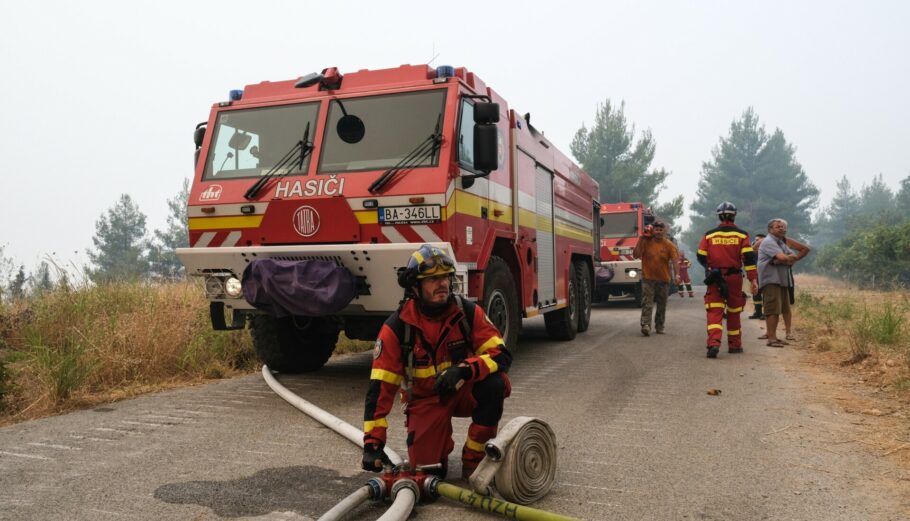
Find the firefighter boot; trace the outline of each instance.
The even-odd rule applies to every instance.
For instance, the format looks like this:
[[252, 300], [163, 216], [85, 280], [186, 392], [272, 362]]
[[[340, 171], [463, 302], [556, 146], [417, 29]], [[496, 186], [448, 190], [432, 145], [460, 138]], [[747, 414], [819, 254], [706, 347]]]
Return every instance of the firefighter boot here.
[[763, 314], [762, 304], [755, 304], [755, 310], [753, 314], [748, 317], [750, 319], [763, 319], [765, 318]]
[[694, 292], [690, 291], [689, 290], [688, 295], [690, 298], [694, 298]]
[[462, 451], [462, 477], [466, 480], [471, 476], [485, 456], [484, 447], [486, 442], [495, 436], [497, 431], [497, 426], [485, 426], [472, 422], [468, 430], [468, 435]]
[[718, 352], [719, 354], [719, 346], [707, 346], [707, 358], [717, 358]]

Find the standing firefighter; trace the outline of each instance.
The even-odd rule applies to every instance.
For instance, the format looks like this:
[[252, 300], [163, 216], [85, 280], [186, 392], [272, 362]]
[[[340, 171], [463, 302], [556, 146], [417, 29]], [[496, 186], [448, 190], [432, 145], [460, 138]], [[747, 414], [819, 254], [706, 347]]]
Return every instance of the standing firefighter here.
[[440, 249], [425, 244], [412, 254], [398, 281], [405, 290], [405, 300], [383, 325], [376, 342], [364, 417], [364, 451], [362, 465], [365, 470], [381, 471], [388, 424], [386, 419], [398, 390], [405, 405], [408, 452], [410, 467], [442, 463], [441, 476], [445, 478], [449, 453], [454, 449], [451, 420], [453, 416], [472, 418], [462, 455], [463, 477], [469, 476], [484, 457], [484, 444], [495, 435], [503, 412], [504, 399], [510, 394], [511, 385], [506, 373], [511, 363], [511, 355], [505, 347], [499, 332], [480, 307], [451, 292], [455, 272], [453, 259]]
[[694, 298], [694, 294], [691, 283], [691, 279], [689, 274], [689, 270], [691, 263], [682, 250], [679, 250], [678, 275], [679, 273], [678, 292], [680, 297], [684, 299], [683, 291], [686, 290], [690, 298]]
[[735, 205], [725, 201], [717, 207], [716, 212], [720, 221], [717, 227], [707, 232], [700, 242], [697, 253], [698, 262], [705, 267], [707, 276], [705, 280], [707, 287], [705, 298], [705, 305], [707, 312], [707, 358], [717, 358], [723, 334], [723, 318], [726, 313], [728, 353], [739, 353], [743, 352], [740, 315], [745, 304], [746, 298], [742, 290], [742, 273], [743, 267], [751, 284], [752, 293], [757, 292], [756, 255], [750, 243], [748, 233], [735, 226], [734, 222], [737, 211]]

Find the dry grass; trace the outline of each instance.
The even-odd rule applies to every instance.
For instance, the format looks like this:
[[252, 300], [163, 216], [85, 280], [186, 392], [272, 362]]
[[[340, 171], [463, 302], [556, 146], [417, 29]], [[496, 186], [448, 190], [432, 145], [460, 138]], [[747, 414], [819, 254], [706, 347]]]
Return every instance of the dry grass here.
[[5, 423], [44, 416], [82, 406], [114, 400], [148, 391], [237, 374], [254, 369], [255, 362], [249, 334], [245, 332], [216, 332], [211, 329], [205, 300], [199, 287], [191, 283], [158, 285], [124, 283], [70, 290], [52, 291], [0, 307], [0, 345], [8, 377], [2, 399], [0, 422]]
[[[248, 331], [212, 331], [207, 302], [198, 282], [159, 285], [124, 283], [50, 291], [10, 303], [0, 303], [0, 425], [36, 418], [163, 389], [195, 384], [209, 379], [228, 377], [253, 371], [259, 367]], [[364, 351], [372, 348], [372, 342], [350, 340], [342, 334], [336, 347], [337, 354]]]

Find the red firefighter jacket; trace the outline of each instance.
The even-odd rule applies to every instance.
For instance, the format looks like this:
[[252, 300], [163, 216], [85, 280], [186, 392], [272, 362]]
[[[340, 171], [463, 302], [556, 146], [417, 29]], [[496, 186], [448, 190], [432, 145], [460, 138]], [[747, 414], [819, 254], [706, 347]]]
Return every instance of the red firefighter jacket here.
[[[505, 347], [499, 332], [486, 315], [481, 306], [466, 302], [463, 309], [474, 316], [466, 317], [460, 306], [453, 302], [440, 317], [431, 318], [419, 312], [415, 301], [409, 298], [401, 308], [390, 316], [382, 327], [374, 347], [370, 386], [366, 399], [364, 419], [364, 443], [386, 442], [387, 417], [394, 402], [395, 393], [401, 389], [402, 402], [434, 396], [433, 386], [437, 375], [452, 365], [464, 362], [472, 368], [473, 376], [470, 381], [484, 380], [491, 373], [508, 371], [512, 356]], [[413, 349], [413, 372], [410, 392], [400, 388], [407, 383], [405, 376], [407, 365], [402, 352], [404, 323], [410, 324]], [[470, 339], [466, 341], [460, 321], [464, 318], [470, 321]]]
[[722, 222], [715, 228], [707, 232], [700, 242], [697, 253], [697, 258], [700, 264], [709, 270], [716, 269], [721, 269], [726, 276], [728, 270], [738, 270], [743, 267], [749, 280], [757, 280], [756, 263], [756, 255], [751, 245], [748, 233], [736, 227], [733, 223]]

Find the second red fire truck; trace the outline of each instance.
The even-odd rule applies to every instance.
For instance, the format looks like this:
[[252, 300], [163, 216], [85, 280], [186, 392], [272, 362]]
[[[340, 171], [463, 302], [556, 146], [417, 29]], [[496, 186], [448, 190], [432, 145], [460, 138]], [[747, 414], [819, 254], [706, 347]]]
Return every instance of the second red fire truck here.
[[212, 107], [208, 121], [196, 127], [196, 169], [188, 206], [190, 246], [177, 252], [189, 275], [204, 277], [214, 329], [242, 328], [251, 323], [256, 353], [272, 368], [287, 372], [317, 370], [327, 361], [342, 330], [352, 339], [374, 340], [382, 323], [403, 298], [395, 277], [413, 251], [426, 242], [445, 250], [456, 260], [456, 276], [463, 293], [481, 303], [511, 349], [515, 349], [522, 318], [542, 314], [551, 337], [568, 340], [589, 327], [598, 226], [597, 184], [481, 79], [464, 68], [405, 65], [385, 70], [364, 70], [343, 74], [334, 67], [293, 80], [252, 84]]
[[611, 297], [631, 296], [639, 307], [642, 303], [641, 260], [633, 257], [632, 253], [646, 227], [654, 222], [655, 218], [649, 209], [644, 208], [641, 203], [605, 203], [600, 206], [600, 253], [601, 261], [596, 272], [594, 301], [605, 302]]

